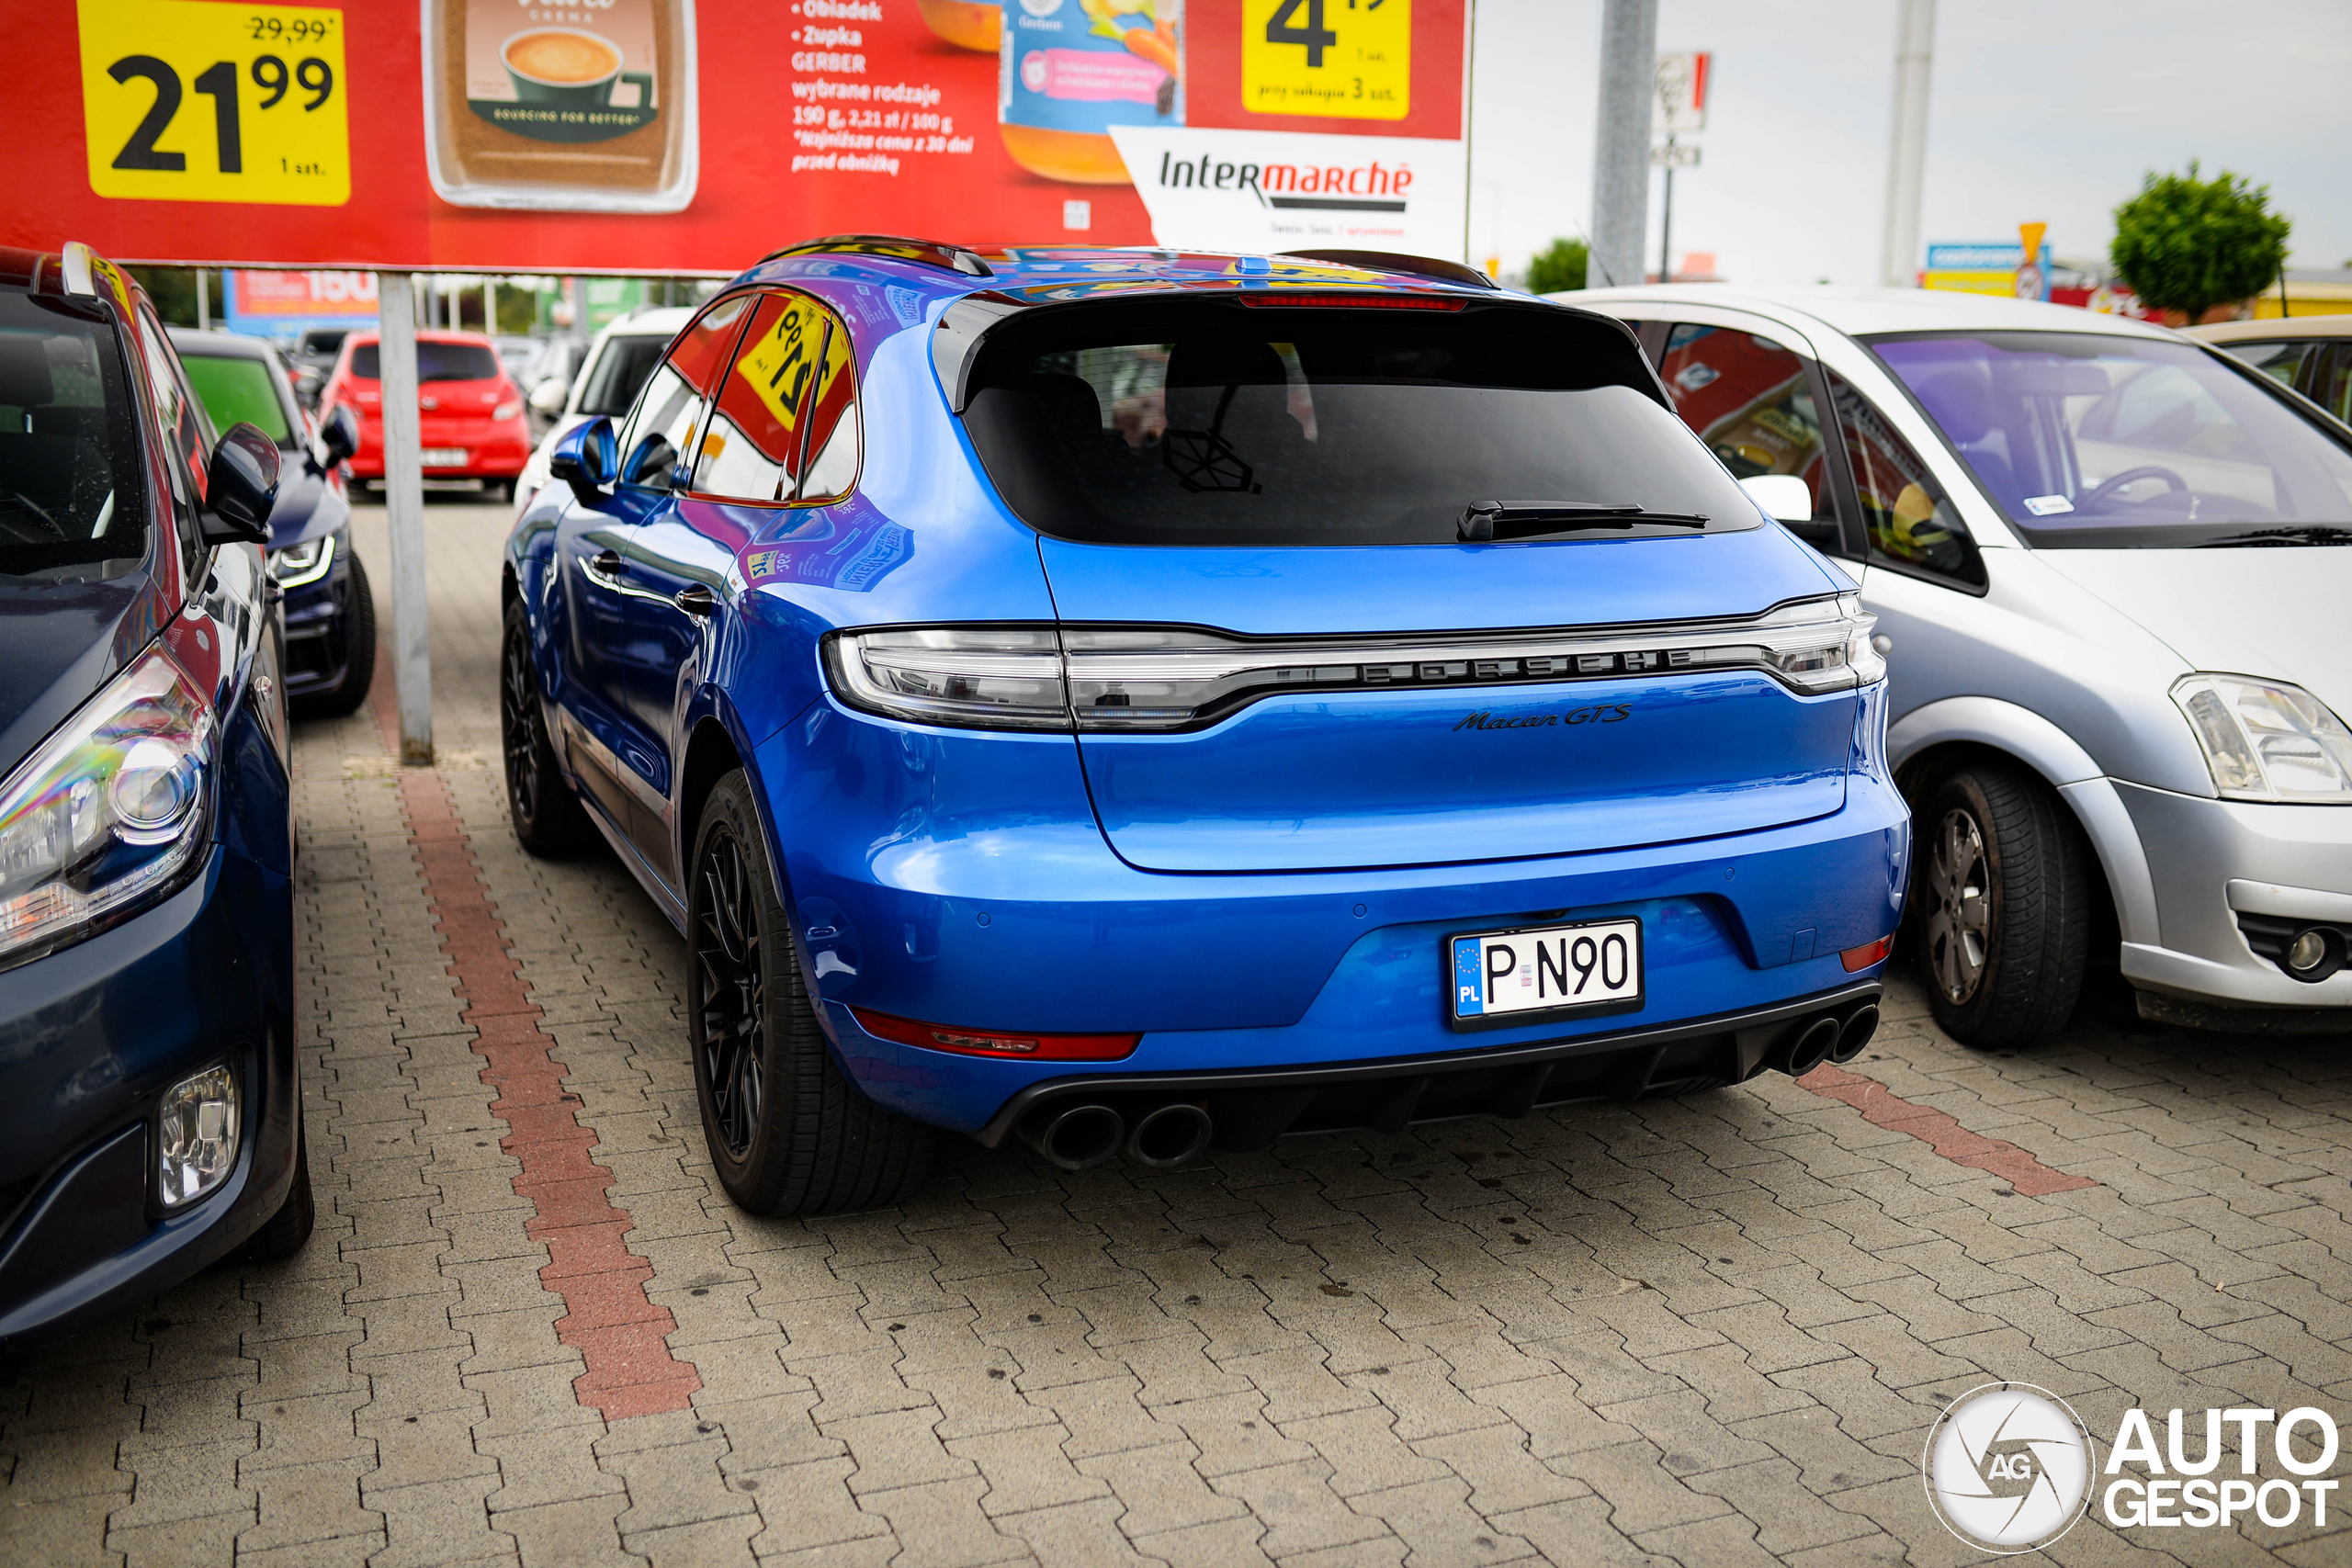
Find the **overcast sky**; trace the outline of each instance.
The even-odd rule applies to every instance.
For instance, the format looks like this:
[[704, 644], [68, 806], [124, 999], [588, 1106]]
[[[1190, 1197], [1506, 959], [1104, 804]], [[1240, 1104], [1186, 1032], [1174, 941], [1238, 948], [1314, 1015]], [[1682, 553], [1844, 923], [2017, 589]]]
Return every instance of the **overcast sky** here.
[[[2111, 211], [2151, 169], [2179, 170], [2192, 158], [2268, 185], [2273, 207], [2293, 219], [2290, 267], [2335, 267], [2352, 257], [2352, 4], [2345, 0], [2143, 0], [2126, 6], [2020, 0], [1943, 0], [1936, 37], [1921, 240], [2015, 240], [2018, 222], [2044, 220], [2059, 256], [2103, 256], [2111, 233]], [[1815, 0], [1770, 6], [1718, 0], [1659, 0], [1658, 48], [1713, 50], [1715, 79], [1701, 170], [1677, 175], [1673, 251], [1714, 251], [1724, 276], [1747, 282], [1873, 282], [1882, 229], [1896, 0]], [[1477, 0], [1471, 253], [1480, 259], [1497, 247], [1512, 269], [1553, 238], [1589, 229], [1600, 0]], [[1654, 175], [1649, 209], [1649, 266], [1656, 268], [1661, 199]]]

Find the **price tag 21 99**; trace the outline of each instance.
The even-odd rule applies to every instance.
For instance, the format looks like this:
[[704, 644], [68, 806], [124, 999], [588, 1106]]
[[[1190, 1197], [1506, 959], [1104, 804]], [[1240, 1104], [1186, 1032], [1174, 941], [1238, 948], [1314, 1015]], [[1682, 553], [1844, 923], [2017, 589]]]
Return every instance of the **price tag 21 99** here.
[[337, 9], [220, 4], [214, 0], [77, 0], [89, 181], [96, 195], [119, 198], [337, 206], [350, 198], [350, 162], [345, 72], [344, 13]]

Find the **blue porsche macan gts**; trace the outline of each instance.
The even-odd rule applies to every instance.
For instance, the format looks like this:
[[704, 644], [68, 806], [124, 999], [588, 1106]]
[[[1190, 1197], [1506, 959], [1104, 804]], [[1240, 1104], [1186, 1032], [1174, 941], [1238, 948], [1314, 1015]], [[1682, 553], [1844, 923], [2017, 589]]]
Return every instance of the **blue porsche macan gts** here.
[[1005, 249], [846, 236], [783, 250], [722, 290], [680, 334], [618, 430], [601, 418], [569, 434], [506, 549], [502, 704], [512, 818], [530, 851], [560, 854], [601, 832], [691, 943], [689, 1042], [711, 1157], [732, 1197], [755, 1213], [809, 1213], [889, 1203], [922, 1179], [939, 1130], [1024, 1142], [1066, 1169], [1123, 1156], [1148, 1168], [1300, 1134], [1687, 1090], [1851, 1057], [1870, 1037], [1907, 868], [1909, 819], [1884, 762], [1884, 669], [1851, 584], [1776, 524], [1681, 423], [1628, 330], [1606, 318], [1507, 293], [1459, 265], [1359, 252], [1262, 258], [1148, 250]]

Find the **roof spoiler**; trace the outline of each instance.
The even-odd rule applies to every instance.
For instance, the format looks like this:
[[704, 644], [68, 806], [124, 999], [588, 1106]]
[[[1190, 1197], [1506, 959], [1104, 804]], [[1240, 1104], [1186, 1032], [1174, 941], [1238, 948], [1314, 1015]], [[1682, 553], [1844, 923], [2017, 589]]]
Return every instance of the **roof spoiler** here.
[[879, 235], [852, 234], [825, 237], [782, 248], [763, 258], [763, 264], [792, 256], [835, 254], [865, 255], [915, 262], [974, 277], [990, 277], [996, 275], [974, 250], [951, 243], [917, 238]]
[[1499, 285], [1481, 270], [1459, 263], [1397, 253], [1347, 249], [1303, 249], [1279, 253], [1284, 256], [1372, 270], [1408, 274], [1490, 291], [1499, 291]]

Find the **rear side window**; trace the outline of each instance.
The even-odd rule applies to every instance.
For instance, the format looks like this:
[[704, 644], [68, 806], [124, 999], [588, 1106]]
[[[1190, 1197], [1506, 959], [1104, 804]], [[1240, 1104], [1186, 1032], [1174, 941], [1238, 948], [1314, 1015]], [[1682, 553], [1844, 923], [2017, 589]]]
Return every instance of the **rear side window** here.
[[674, 346], [647, 380], [620, 434], [621, 482], [640, 488], [669, 489], [684, 455], [695, 450], [703, 408], [732, 348], [753, 298], [740, 295], [713, 306], [681, 333]]
[[1454, 543], [1466, 508], [1489, 502], [1621, 507], [1708, 519], [1713, 529], [1756, 527], [1759, 513], [1651, 391], [1651, 376], [1632, 339], [1614, 324], [1552, 307], [1481, 305], [1464, 310], [1252, 306], [1215, 299], [1069, 308], [1011, 319], [989, 336], [975, 369], [966, 421], [982, 461], [1008, 505], [1033, 527], [1059, 537], [1106, 543], [1222, 545]]
[[1659, 372], [1678, 412], [1737, 479], [1777, 473], [1803, 478], [1812, 494], [1815, 519], [1834, 519], [1836, 513], [1828, 484], [1820, 417], [1804, 359], [1774, 339], [1744, 331], [1686, 322], [1671, 325]]
[[2291, 389], [2296, 384], [2299, 371], [2306, 355], [2307, 344], [2301, 343], [2277, 342], [2245, 342], [2217, 345], [2229, 355], [2258, 369]]
[[609, 337], [590, 373], [577, 412], [587, 417], [625, 415], [662, 357], [668, 340], [645, 333]]
[[849, 491], [857, 471], [857, 429], [851, 348], [844, 326], [828, 310], [798, 295], [775, 294], [763, 297], [717, 396], [694, 490], [732, 500], [769, 502], [833, 499]]
[[[496, 379], [503, 373], [495, 351], [487, 345], [423, 340], [416, 343], [419, 382], [472, 381]], [[358, 378], [375, 380], [381, 378], [379, 344], [371, 343], [353, 347], [350, 374]]]
[[1909, 568], [1978, 587], [1986, 582], [1977, 547], [1956, 509], [1918, 454], [1858, 390], [1833, 371], [1826, 374], [1866, 529], [1871, 562]]
[[149, 524], [136, 422], [139, 416], [113, 327], [93, 313], [65, 303], [0, 291], [0, 575], [114, 575], [137, 564], [146, 554]]

